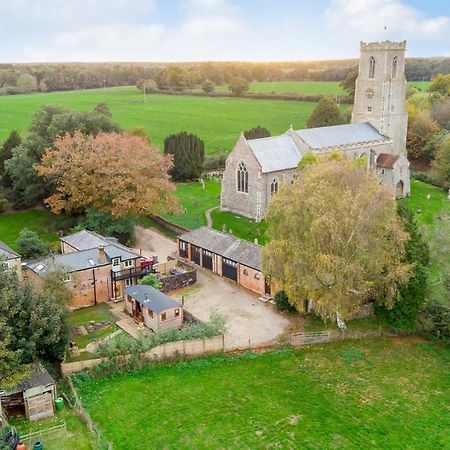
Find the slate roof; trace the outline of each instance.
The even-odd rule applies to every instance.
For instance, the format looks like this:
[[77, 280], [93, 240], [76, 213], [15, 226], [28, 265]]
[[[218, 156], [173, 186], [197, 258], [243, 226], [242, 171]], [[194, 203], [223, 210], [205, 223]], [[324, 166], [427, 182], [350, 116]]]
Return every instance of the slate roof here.
[[100, 246], [105, 246], [110, 243], [105, 237], [95, 232], [87, 230], [83, 230], [78, 232], [61, 238], [60, 240], [68, 244], [78, 250], [84, 250], [88, 249], [97, 248]]
[[56, 267], [62, 267], [69, 272], [74, 272], [100, 266], [109, 264], [112, 258], [120, 257], [122, 261], [138, 258], [140, 256], [125, 247], [118, 244], [110, 244], [104, 247], [106, 258], [104, 262], [99, 262], [99, 249], [95, 248], [56, 255], [30, 262], [27, 267], [39, 275], [43, 275], [54, 271]]
[[292, 137], [287, 134], [284, 135], [264, 138], [248, 140], [247, 143], [258, 161], [264, 173], [278, 171], [296, 167], [301, 158], [301, 154], [297, 146]]
[[314, 128], [299, 130], [295, 131], [298, 136], [311, 148], [316, 150], [349, 145], [354, 145], [371, 142], [381, 142], [389, 139], [380, 133], [371, 124], [367, 123], [349, 124]]
[[395, 164], [399, 158], [399, 155], [390, 154], [386, 153], [381, 153], [378, 155], [377, 162], [377, 167], [386, 168], [392, 169]]
[[159, 313], [164, 311], [168, 309], [181, 307], [180, 303], [156, 289], [151, 286], [145, 285], [134, 285], [125, 289], [126, 294], [127, 294], [142, 305], [148, 308], [154, 312]]
[[257, 244], [252, 243], [235, 237], [229, 233], [225, 233], [205, 227], [201, 227], [188, 232], [179, 236], [179, 239], [192, 244], [239, 263], [261, 271], [261, 259], [260, 255], [261, 247]]
[[30, 376], [22, 380], [13, 387], [5, 390], [7, 396], [15, 393], [22, 392], [35, 387], [44, 386], [55, 384], [54, 379], [50, 376], [48, 372], [44, 367], [39, 364], [35, 364], [33, 373]]
[[22, 256], [20, 255], [11, 249], [11, 248], [1, 241], [0, 242], [0, 260], [5, 258], [7, 260], [19, 258]]

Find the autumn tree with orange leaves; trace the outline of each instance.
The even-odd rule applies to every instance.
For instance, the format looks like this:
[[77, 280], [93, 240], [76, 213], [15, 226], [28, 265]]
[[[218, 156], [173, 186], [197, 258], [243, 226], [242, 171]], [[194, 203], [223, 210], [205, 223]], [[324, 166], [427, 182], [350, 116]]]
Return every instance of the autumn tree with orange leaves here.
[[131, 216], [136, 216], [164, 211], [175, 211], [179, 203], [171, 193], [175, 188], [168, 173], [172, 166], [171, 156], [162, 155], [157, 148], [150, 146], [143, 137], [114, 133], [100, 133], [95, 137], [77, 132], [73, 136], [67, 135], [56, 139], [53, 147], [47, 148], [37, 169], [38, 173], [55, 187], [55, 192], [45, 200], [55, 214], [66, 212], [71, 213], [83, 211], [86, 206], [91, 206], [101, 211], [108, 213], [115, 219]]

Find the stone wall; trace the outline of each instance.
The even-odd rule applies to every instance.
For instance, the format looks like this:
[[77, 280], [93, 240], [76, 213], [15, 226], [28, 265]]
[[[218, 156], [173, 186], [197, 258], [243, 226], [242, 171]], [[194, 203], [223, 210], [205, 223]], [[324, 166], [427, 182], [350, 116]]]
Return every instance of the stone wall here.
[[180, 266], [187, 271], [183, 273], [175, 275], [170, 275], [159, 278], [163, 284], [161, 290], [163, 292], [167, 292], [186, 287], [196, 283], [197, 279], [197, 271], [195, 267], [189, 264], [183, 263], [178, 263], [178, 266]]

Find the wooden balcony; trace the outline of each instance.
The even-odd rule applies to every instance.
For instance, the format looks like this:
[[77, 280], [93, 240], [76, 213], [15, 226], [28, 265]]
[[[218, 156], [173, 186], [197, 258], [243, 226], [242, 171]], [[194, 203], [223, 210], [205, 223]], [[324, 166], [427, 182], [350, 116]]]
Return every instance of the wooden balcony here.
[[140, 278], [152, 272], [153, 271], [151, 266], [147, 266], [145, 267], [133, 267], [128, 269], [124, 269], [119, 271], [111, 271], [111, 276], [113, 281], [117, 281], [126, 279], [135, 278]]

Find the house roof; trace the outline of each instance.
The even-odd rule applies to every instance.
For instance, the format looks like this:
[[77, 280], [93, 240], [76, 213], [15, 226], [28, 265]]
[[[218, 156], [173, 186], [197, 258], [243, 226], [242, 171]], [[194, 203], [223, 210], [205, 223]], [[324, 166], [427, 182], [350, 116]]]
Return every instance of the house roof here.
[[261, 247], [257, 244], [252, 243], [235, 237], [233, 235], [205, 227], [201, 227], [181, 235], [179, 239], [187, 242], [239, 263], [261, 271], [261, 260], [260, 253]]
[[95, 248], [68, 253], [55, 255], [34, 261], [30, 262], [27, 267], [39, 275], [43, 275], [52, 272], [58, 267], [62, 267], [68, 272], [74, 272], [100, 266], [110, 264], [112, 258], [120, 257], [122, 261], [138, 258], [140, 256], [125, 247], [118, 244], [111, 244], [104, 247], [105, 255], [105, 261], [100, 263], [99, 256], [99, 249]]
[[380, 133], [369, 122], [364, 123], [339, 125], [334, 126], [322, 127], [299, 130], [295, 131], [298, 136], [312, 149], [321, 149], [374, 142], [381, 142], [389, 139]]
[[259, 163], [263, 172], [272, 172], [296, 167], [301, 158], [301, 154], [297, 146], [292, 137], [287, 134], [284, 135], [250, 140], [246, 141]]
[[4, 243], [5, 242], [0, 241], [0, 259], [4, 259], [5, 258], [7, 260], [20, 258], [21, 256]]
[[145, 285], [134, 285], [125, 289], [126, 294], [144, 306], [156, 313], [162, 312], [168, 309], [174, 308], [181, 307], [180, 303], [156, 289], [151, 286]]
[[399, 155], [390, 154], [386, 153], [380, 153], [377, 158], [377, 167], [386, 168], [392, 169], [399, 158]]
[[60, 240], [79, 250], [84, 250], [88, 249], [97, 248], [100, 246], [105, 246], [111, 243], [103, 236], [95, 232], [87, 230], [83, 230], [64, 237], [63, 236]]

